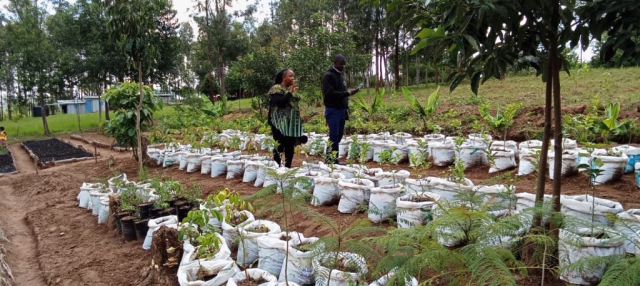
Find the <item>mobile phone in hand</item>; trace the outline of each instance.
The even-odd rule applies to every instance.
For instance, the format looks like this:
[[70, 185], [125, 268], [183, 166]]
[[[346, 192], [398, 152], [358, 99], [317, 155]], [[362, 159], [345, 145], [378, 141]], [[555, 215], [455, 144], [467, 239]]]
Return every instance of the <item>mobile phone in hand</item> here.
[[357, 89], [361, 89], [363, 87], [363, 83], [360, 83], [357, 87]]

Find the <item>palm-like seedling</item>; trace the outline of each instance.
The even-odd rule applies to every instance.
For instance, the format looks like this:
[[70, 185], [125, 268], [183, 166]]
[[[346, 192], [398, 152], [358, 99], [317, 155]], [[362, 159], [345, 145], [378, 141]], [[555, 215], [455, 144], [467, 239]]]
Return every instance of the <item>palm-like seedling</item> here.
[[428, 120], [430, 117], [436, 110], [438, 106], [439, 96], [438, 92], [440, 87], [430, 94], [425, 104], [426, 105], [422, 105], [412, 93], [404, 86], [402, 90], [405, 97], [409, 103], [412, 110], [418, 114], [423, 122], [424, 126], [424, 130], [427, 131], [428, 127]]

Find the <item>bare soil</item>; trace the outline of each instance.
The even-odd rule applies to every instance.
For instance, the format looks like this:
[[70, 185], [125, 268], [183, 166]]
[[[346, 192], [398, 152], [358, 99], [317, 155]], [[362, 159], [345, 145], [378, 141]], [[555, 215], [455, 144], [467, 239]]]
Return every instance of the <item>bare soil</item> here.
[[[99, 149], [101, 155], [96, 163], [93, 159], [37, 171], [23, 148], [14, 144], [9, 147], [13, 153], [19, 173], [0, 178], [0, 215], [7, 235], [12, 243], [6, 245], [8, 252], [7, 260], [13, 271], [19, 285], [148, 285], [149, 271], [152, 261], [152, 252], [141, 250], [142, 240], [126, 242], [115, 231], [103, 224], [97, 224], [97, 219], [90, 211], [77, 207], [76, 197], [82, 182], [95, 182], [111, 177], [115, 170], [126, 173], [131, 180], [136, 180], [136, 163], [129, 152], [118, 152], [106, 149]], [[245, 197], [251, 195], [260, 190], [252, 185], [243, 183], [241, 178], [227, 180], [223, 177], [212, 178], [208, 175], [188, 174], [174, 166], [169, 168], [149, 167], [149, 176], [176, 179], [188, 184], [193, 182], [203, 189], [203, 197], [224, 188], [235, 190]], [[624, 175], [621, 181], [596, 187], [596, 196], [621, 202], [626, 209], [640, 208], [640, 195], [633, 175]], [[291, 229], [302, 233], [306, 236], [334, 236], [334, 231], [327, 226], [302, 217], [297, 214], [287, 216]], [[336, 220], [343, 229], [359, 219], [366, 219], [366, 214], [340, 214], [335, 206], [308, 206], [310, 210]], [[583, 194], [588, 191], [588, 180], [583, 174], [563, 179], [563, 194]], [[372, 167], [381, 167], [386, 170], [403, 169], [411, 171], [412, 177], [431, 176], [446, 176], [449, 169], [433, 167], [425, 171], [413, 171], [407, 164], [384, 166], [369, 162]], [[488, 174], [488, 167], [469, 169], [466, 174], [476, 185], [485, 182], [496, 184], [505, 182], [493, 178], [506, 173]], [[156, 285], [177, 285], [175, 268], [157, 270], [157, 279], [165, 282]], [[516, 183], [517, 192], [535, 192], [536, 176], [525, 176]], [[261, 210], [258, 202], [257, 217], [281, 222], [283, 217]], [[539, 278], [529, 277], [522, 281], [522, 285], [539, 284]], [[292, 166], [299, 167], [306, 158], [302, 155], [296, 155]], [[90, 134], [92, 140], [111, 142], [108, 138], [98, 134]], [[552, 181], [547, 179], [547, 193], [551, 193]], [[75, 145], [83, 142], [66, 138]], [[392, 227], [388, 222], [382, 227]]]

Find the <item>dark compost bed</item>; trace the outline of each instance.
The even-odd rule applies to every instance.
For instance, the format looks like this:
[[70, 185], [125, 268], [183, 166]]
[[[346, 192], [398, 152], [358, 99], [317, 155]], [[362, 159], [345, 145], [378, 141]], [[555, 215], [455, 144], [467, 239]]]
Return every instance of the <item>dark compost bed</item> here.
[[9, 150], [7, 153], [8, 154], [0, 155], [0, 174], [5, 174], [12, 173], [17, 171], [16, 167], [14, 165], [13, 158]]
[[54, 139], [41, 140], [37, 141], [27, 141], [22, 144], [38, 157], [40, 162], [45, 164], [51, 162], [59, 161], [77, 158], [82, 158], [93, 157], [93, 154], [82, 150], [71, 145], [54, 138]]

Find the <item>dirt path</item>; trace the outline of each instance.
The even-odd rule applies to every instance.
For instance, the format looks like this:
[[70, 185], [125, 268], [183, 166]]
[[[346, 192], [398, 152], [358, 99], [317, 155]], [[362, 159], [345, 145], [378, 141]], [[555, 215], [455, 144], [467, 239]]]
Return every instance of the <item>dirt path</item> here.
[[[10, 242], [5, 245], [8, 253], [7, 257], [7, 261], [12, 270], [14, 276], [18, 285], [22, 286], [37, 285], [44, 285], [48, 284], [44, 280], [37, 255], [37, 244], [33, 232], [29, 227], [26, 219], [27, 209], [24, 207], [27, 202], [22, 198], [15, 195], [12, 187], [7, 182], [8, 177], [0, 181], [0, 196], [3, 198], [0, 202], [0, 216], [3, 221], [4, 230]], [[26, 169], [22, 168], [21, 171]]]
[[30, 157], [25, 149], [19, 144], [13, 144], [9, 146], [14, 158], [14, 164], [20, 174], [27, 174], [36, 172], [36, 167], [33, 161]]

